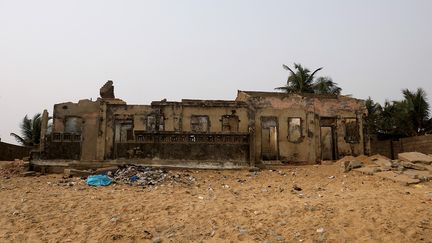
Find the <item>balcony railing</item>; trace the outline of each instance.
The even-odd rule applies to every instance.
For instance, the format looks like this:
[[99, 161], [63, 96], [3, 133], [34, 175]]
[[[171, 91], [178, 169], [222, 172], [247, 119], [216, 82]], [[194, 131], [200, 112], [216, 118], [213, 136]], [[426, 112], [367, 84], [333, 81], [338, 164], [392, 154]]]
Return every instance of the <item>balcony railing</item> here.
[[67, 133], [52, 133], [52, 142], [80, 142], [81, 140], [81, 134]]
[[127, 142], [146, 143], [208, 143], [212, 144], [216, 143], [227, 144], [249, 144], [249, 133], [202, 133], [184, 132], [180, 133], [174, 132], [162, 132], [158, 133], [144, 132], [135, 132], [135, 139]]

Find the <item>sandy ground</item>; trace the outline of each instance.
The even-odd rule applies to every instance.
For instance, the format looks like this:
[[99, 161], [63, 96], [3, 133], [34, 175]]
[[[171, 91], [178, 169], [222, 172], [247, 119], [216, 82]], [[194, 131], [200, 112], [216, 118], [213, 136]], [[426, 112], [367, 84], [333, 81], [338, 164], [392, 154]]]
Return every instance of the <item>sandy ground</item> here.
[[[279, 168], [273, 171], [263, 170], [256, 174], [248, 171], [185, 171], [196, 177], [196, 183], [189, 185], [177, 185], [165, 184], [150, 188], [125, 185], [114, 185], [96, 188], [86, 186], [83, 180], [76, 179], [73, 187], [61, 182], [61, 175], [50, 175], [35, 177], [0, 178], [0, 242], [206, 242], [411, 242], [432, 242], [432, 183], [424, 183], [419, 186], [405, 186], [372, 176], [360, 175], [355, 172], [341, 173], [338, 165], [321, 165]], [[292, 192], [293, 184], [303, 189], [299, 192]]]

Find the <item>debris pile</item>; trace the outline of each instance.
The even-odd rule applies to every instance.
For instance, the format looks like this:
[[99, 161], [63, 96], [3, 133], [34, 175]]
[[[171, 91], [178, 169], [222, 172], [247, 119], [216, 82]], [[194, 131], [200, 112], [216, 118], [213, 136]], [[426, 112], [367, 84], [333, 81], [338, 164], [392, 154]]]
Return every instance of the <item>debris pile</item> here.
[[118, 169], [113, 173], [108, 173], [107, 175], [113, 178], [116, 183], [133, 184], [146, 187], [161, 184], [166, 182], [172, 185], [175, 184], [192, 185], [196, 182], [196, 178], [191, 175], [187, 172], [175, 172], [169, 171], [162, 169], [158, 169], [154, 168], [135, 165], [128, 165]]
[[150, 186], [162, 183], [167, 176], [167, 171], [160, 169], [156, 169], [148, 167], [139, 166], [133, 165], [127, 165], [116, 170], [112, 176], [108, 172], [108, 176], [112, 177], [116, 183], [120, 183], [131, 184], [133, 183], [142, 186]]
[[423, 154], [418, 152], [407, 152], [403, 153], [398, 153], [398, 160], [393, 160], [381, 155], [376, 155], [366, 158], [364, 155], [362, 158], [349, 156], [345, 157], [338, 161], [341, 165], [342, 170], [345, 172], [354, 171], [369, 175], [375, 175], [385, 179], [387, 179], [407, 185], [419, 183], [423, 181], [428, 181], [432, 179], [432, 156]]
[[16, 176], [21, 174], [26, 170], [25, 166], [25, 162], [21, 160], [14, 160], [16, 161], [7, 162], [3, 164], [3, 161], [0, 167], [0, 177], [2, 177], [8, 179], [13, 176]]

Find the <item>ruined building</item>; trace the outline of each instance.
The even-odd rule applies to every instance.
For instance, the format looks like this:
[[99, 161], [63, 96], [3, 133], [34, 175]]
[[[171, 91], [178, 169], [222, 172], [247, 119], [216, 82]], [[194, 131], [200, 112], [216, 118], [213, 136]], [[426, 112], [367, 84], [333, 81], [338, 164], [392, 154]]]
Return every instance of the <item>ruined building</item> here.
[[148, 105], [130, 105], [114, 96], [114, 88], [110, 80], [101, 89], [100, 97], [96, 101], [81, 100], [77, 103], [68, 102], [54, 105], [52, 133], [46, 134], [48, 114], [44, 112], [42, 130], [42, 141], [40, 147], [40, 159], [44, 161], [69, 161], [113, 163], [159, 163], [165, 161], [180, 165], [189, 162], [225, 165], [255, 166], [264, 163], [313, 164], [323, 160], [334, 160], [346, 155], [368, 154], [369, 148], [369, 140], [364, 130], [364, 118], [367, 112], [363, 101], [345, 96], [306, 94], [288, 94], [271, 92], [239, 91], [235, 100], [198, 100], [184, 99], [179, 102], [165, 101], [155, 101]]

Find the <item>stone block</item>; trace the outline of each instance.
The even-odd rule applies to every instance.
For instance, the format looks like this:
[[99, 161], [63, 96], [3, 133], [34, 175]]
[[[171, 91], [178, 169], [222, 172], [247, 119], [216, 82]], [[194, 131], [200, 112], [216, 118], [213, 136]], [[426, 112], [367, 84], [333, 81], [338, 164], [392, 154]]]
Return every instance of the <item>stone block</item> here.
[[392, 164], [391, 160], [383, 158], [375, 158], [371, 159], [376, 165], [384, 167], [392, 167]]
[[427, 170], [425, 166], [426, 165], [421, 164], [417, 164], [409, 162], [402, 161], [401, 163], [400, 161], [400, 166], [401, 164], [404, 168], [418, 170]]
[[358, 160], [345, 160], [347, 161], [342, 161], [342, 164], [341, 164], [343, 172], [348, 172], [352, 170], [352, 169], [359, 168], [363, 166], [363, 162]]
[[420, 183], [420, 180], [418, 179], [411, 178], [410, 176], [402, 174], [399, 174], [395, 172], [391, 171], [386, 171], [382, 172], [379, 172], [375, 173], [376, 176], [399, 183], [403, 185], [408, 185]]
[[403, 174], [407, 175], [415, 179], [420, 179], [422, 181], [430, 181], [428, 180], [432, 179], [432, 174], [428, 171], [423, 171], [408, 169], [403, 172]]
[[379, 172], [382, 170], [378, 167], [374, 166], [367, 166], [365, 167], [357, 168], [353, 169], [353, 171], [358, 172], [362, 174], [371, 175], [376, 174], [374, 173]]
[[403, 161], [415, 163], [432, 164], [432, 157], [418, 152], [403, 152], [405, 153], [400, 153], [398, 154], [398, 158]]

